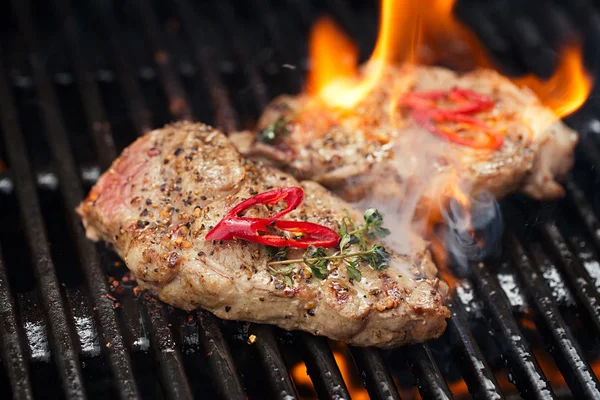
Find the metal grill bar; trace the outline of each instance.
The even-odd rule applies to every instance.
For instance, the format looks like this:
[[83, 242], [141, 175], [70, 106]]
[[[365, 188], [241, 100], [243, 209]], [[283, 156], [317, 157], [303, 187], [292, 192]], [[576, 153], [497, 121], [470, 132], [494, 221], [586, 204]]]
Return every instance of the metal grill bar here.
[[556, 398], [548, 381], [526, 342], [517, 322], [512, 315], [508, 301], [497, 280], [490, 271], [490, 266], [483, 263], [472, 266], [474, 286], [486, 307], [486, 311], [490, 313], [496, 329], [502, 336], [504, 342], [500, 343], [500, 351], [504, 354], [507, 367], [511, 369], [516, 386], [520, 392], [528, 397], [539, 399], [552, 399]]
[[543, 223], [539, 228], [541, 234], [549, 248], [560, 262], [560, 268], [567, 280], [570, 286], [574, 289], [574, 293], [587, 312], [595, 328], [597, 333], [600, 333], [600, 294], [597, 290], [593, 281], [577, 257], [571, 252], [566, 241], [555, 224]]
[[584, 158], [589, 164], [591, 164], [596, 172], [600, 171], [600, 152], [597, 151], [598, 147], [597, 143], [592, 139], [590, 132], [584, 132], [579, 135], [579, 139], [580, 143], [578, 147], [581, 151]]
[[[105, 298], [108, 289], [94, 246], [86, 239], [78, 217], [74, 210], [84, 194], [75, 169], [75, 163], [69, 150], [69, 145], [64, 125], [61, 120], [55, 91], [43, 68], [39, 58], [34, 52], [31, 59], [38, 90], [43, 106], [42, 111], [45, 127], [44, 131], [51, 149], [57, 169], [61, 190], [68, 212], [71, 228], [73, 232], [92, 299], [97, 310], [103, 340], [101, 344], [106, 349], [109, 360], [121, 397], [126, 398], [139, 397], [131, 369], [131, 364], [118, 327], [112, 302]], [[16, 11], [20, 26], [26, 37], [31, 49], [38, 49], [35, 34], [30, 24], [31, 16], [28, 1], [13, 1], [13, 7]], [[55, 350], [55, 357], [61, 360], [63, 356], [72, 357], [75, 367], [68, 370], [59, 367], [61, 375], [67, 372], [77, 371], [76, 379], [68, 382], [75, 388], [65, 387], [66, 392], [72, 397], [84, 397], [77, 354], [70, 355], [59, 348]], [[31, 178], [27, 169], [28, 175], [18, 181], [23, 182], [21, 186], [32, 192], [26, 194], [30, 203], [24, 218], [34, 217], [33, 224], [38, 224], [42, 220], [37, 199]], [[50, 326], [60, 325], [60, 329], [64, 330], [69, 343], [70, 351], [73, 351], [67, 320], [59, 315], [54, 315], [57, 311], [48, 311]], [[47, 239], [41, 231], [42, 236], [33, 238], [32, 246], [47, 247]], [[18, 154], [23, 155], [22, 160], [15, 160], [21, 164], [26, 165], [23, 149], [19, 148]], [[15, 171], [22, 171], [22, 165], [15, 164]], [[60, 295], [53, 295], [53, 301], [59, 301]], [[58, 310], [62, 310], [62, 304], [59, 305]], [[45, 258], [50, 259], [47, 252]], [[46, 285], [42, 284], [42, 291]], [[47, 295], [43, 295], [46, 302]]]
[[[65, 393], [70, 398], [86, 398], [78, 357], [68, 327], [67, 314], [56, 273], [50, 254], [46, 232], [34, 182], [29, 163], [13, 97], [6, 79], [6, 73], [0, 57], [0, 104], [4, 135], [10, 165], [13, 170], [17, 182], [16, 191], [22, 219], [24, 223], [31, 251], [31, 256], [36, 277], [39, 283], [40, 295], [50, 332], [50, 339], [52, 350]], [[38, 82], [43, 78], [38, 68], [36, 76]], [[21, 14], [19, 16], [20, 22], [23, 23]]]
[[[282, 35], [282, 29], [277, 19], [274, 14], [270, 9], [272, 6], [269, 0], [260, 0], [255, 3], [254, 14], [260, 19], [262, 23], [267, 29], [270, 39], [274, 44], [278, 52], [284, 57], [286, 62], [291, 63], [300, 58], [293, 54], [293, 46], [288, 45], [291, 41], [290, 39]], [[294, 93], [301, 88], [301, 74], [298, 67], [296, 65], [296, 69], [292, 72], [285, 75], [291, 83], [290, 92]]]
[[363, 377], [366, 388], [371, 398], [377, 399], [400, 400], [401, 397], [378, 349], [372, 349], [361, 347], [350, 347], [353, 358], [357, 365], [360, 372]]
[[460, 351], [457, 351], [455, 358], [467, 384], [470, 392], [475, 398], [482, 399], [497, 400], [504, 399], [504, 396], [499, 388], [498, 384], [489, 366], [469, 329], [469, 325], [463, 304], [455, 293], [449, 306], [452, 314], [448, 323], [450, 331], [458, 338], [460, 345]]
[[119, 29], [110, 9], [106, 7], [105, 3], [100, 0], [92, 0], [92, 7], [94, 15], [99, 15], [104, 34], [108, 36], [115, 59], [115, 64], [121, 87], [123, 96], [127, 103], [130, 114], [130, 118], [138, 134], [142, 134], [151, 130], [152, 126], [152, 114], [145, 103], [143, 95], [129, 57], [127, 56], [122, 43], [118, 35]]
[[[15, 305], [10, 288], [6, 268], [3, 262], [1, 251], [0, 254], [0, 343], [2, 343], [2, 358], [4, 365], [7, 370], [10, 382], [13, 397], [26, 400], [33, 399], [33, 393], [31, 383], [29, 376], [29, 371], [22, 346], [17, 319]], [[0, 90], [5, 89], [5, 84], [3, 72], [0, 66]]]
[[525, 284], [529, 302], [535, 309], [535, 316], [540, 328], [540, 333], [547, 343], [547, 347], [554, 358], [573, 394], [578, 398], [600, 398], [600, 385], [589, 365], [583, 356], [582, 352], [566, 324], [562, 318], [549, 290], [544, 282], [539, 270], [532, 265], [523, 247], [513, 234], [507, 234], [506, 247], [509, 251], [516, 266], [516, 270]]
[[166, 318], [161, 312], [163, 305], [157, 303], [147, 295], [144, 295], [143, 302], [145, 306], [146, 316], [149, 320], [149, 324], [152, 328], [152, 343], [157, 355], [163, 388], [166, 397], [172, 399], [191, 399], [193, 398], [184, 368], [179, 349], [172, 336], [170, 329], [165, 322]]
[[500, 34], [498, 27], [492, 22], [492, 18], [489, 11], [485, 6], [483, 2], [469, 2], [467, 7], [465, 2], [457, 2], [456, 13], [457, 17], [468, 24], [485, 45], [489, 52], [502, 61], [503, 66], [510, 71], [522, 71], [522, 67], [513, 55], [513, 50], [508, 40]]
[[278, 348], [274, 333], [271, 326], [259, 324], [252, 324], [250, 330], [257, 338], [254, 344], [260, 356], [261, 362], [270, 384], [271, 393], [274, 398], [287, 398], [290, 396], [295, 399], [299, 398], [286, 367], [282, 356]]
[[137, 8], [140, 12], [140, 19], [144, 26], [144, 31], [151, 46], [154, 53], [154, 61], [158, 65], [161, 78], [160, 80], [169, 101], [169, 109], [172, 115], [178, 120], [193, 120], [193, 114], [188, 104], [183, 86], [174, 69], [170, 60], [170, 54], [163, 40], [162, 31], [159, 26], [156, 15], [149, 1], [143, 0], [136, 0]]
[[305, 362], [308, 373], [320, 398], [332, 398], [330, 399], [351, 398], [347, 388], [332, 352], [325, 338], [317, 337], [303, 332], [296, 335], [303, 347], [306, 353]]
[[[50, 169], [40, 169], [36, 171], [35, 181], [39, 189], [48, 190], [55, 190], [57, 185], [58, 179], [54, 171], [51, 167]], [[85, 167], [80, 169], [80, 178], [85, 185], [91, 185], [96, 182], [97, 176], [96, 171], [100, 171], [97, 167], [91, 166], [93, 167]], [[15, 185], [15, 182], [10, 171], [0, 173], [0, 180], [3, 184], [3, 186], [0, 190], [1, 193], [8, 194], [12, 193]]]
[[567, 190], [567, 198], [573, 209], [584, 224], [587, 229], [589, 235], [592, 239], [597, 250], [600, 250], [600, 223], [592, 207], [587, 200], [583, 191], [576, 183], [573, 179], [567, 179], [565, 183], [564, 183]]
[[298, 13], [303, 24], [303, 29], [308, 30], [309, 29], [313, 16], [312, 10], [309, 2], [301, 0], [285, 0], [288, 5], [298, 11]]
[[[71, 54], [75, 61], [76, 72], [88, 124], [88, 129], [94, 136], [101, 169], [106, 171], [117, 154], [109, 123], [106, 117], [106, 113], [99, 96], [98, 88], [88, 67], [81, 56], [83, 48], [78, 38], [78, 28], [76, 19], [70, 17], [70, 5], [68, 0], [55, 0], [60, 18], [67, 19], [67, 31], [70, 42]], [[122, 314], [127, 322], [126, 327], [129, 331], [129, 336], [136, 339], [142, 336], [142, 328], [139, 322], [139, 311], [136, 303], [127, 298], [123, 302]], [[113, 373], [120, 374], [118, 369]], [[114, 360], [115, 365], [120, 361]]]
[[218, 379], [214, 379], [214, 384], [221, 398], [234, 400], [239, 399], [241, 400], [246, 398], [241, 380], [234, 364], [229, 348], [226, 343], [215, 317], [207, 311], [201, 310], [197, 312], [198, 317], [200, 340], [204, 347], [210, 369]]
[[453, 396], [434, 359], [428, 344], [415, 344], [406, 349], [407, 355], [408, 366], [413, 369], [413, 373], [421, 396], [425, 399], [434, 399], [438, 400], [453, 399]]
[[244, 70], [246, 72], [249, 84], [252, 88], [256, 105], [259, 110], [264, 110], [268, 103], [267, 89], [258, 71], [251, 61], [252, 57], [248, 52], [248, 46], [245, 42], [243, 34], [239, 29], [239, 24], [235, 23], [234, 12], [229, 0], [215, 2], [219, 17], [223, 24], [225, 29], [230, 33], [232, 47], [237, 56], [246, 67]]
[[98, 149], [104, 149], [98, 153], [98, 158], [102, 166], [108, 166], [117, 156], [111, 130], [105, 113], [103, 109], [99, 91], [95, 81], [94, 74], [90, 73], [85, 61], [82, 57], [84, 47], [80, 41], [80, 36], [78, 32], [78, 20], [69, 14], [69, 0], [54, 0], [55, 7], [58, 11], [58, 15], [63, 21], [66, 32], [66, 37], [72, 50], [70, 53], [74, 63], [76, 73], [77, 81], [83, 101], [84, 112], [88, 123], [88, 130], [92, 136]]
[[201, 41], [207, 34], [205, 26], [204, 32], [197, 22], [200, 19], [187, 0], [174, 0], [179, 12], [178, 13], [191, 40], [195, 60], [202, 70], [202, 74], [208, 83], [216, 126], [226, 132], [231, 132], [236, 131], [239, 127], [237, 112], [231, 104], [229, 100], [229, 95], [227, 89], [224, 85], [214, 65], [214, 51], [211, 47]]

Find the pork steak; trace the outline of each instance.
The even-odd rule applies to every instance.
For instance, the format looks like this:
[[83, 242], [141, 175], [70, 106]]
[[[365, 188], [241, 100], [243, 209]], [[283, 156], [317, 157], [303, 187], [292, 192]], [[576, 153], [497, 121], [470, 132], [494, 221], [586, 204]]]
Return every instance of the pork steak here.
[[[449, 311], [443, 304], [448, 287], [435, 276], [437, 272], [425, 244], [413, 238], [416, 250], [408, 254], [392, 253], [387, 269], [376, 270], [368, 265], [359, 266], [362, 279], [350, 279], [340, 261], [331, 261], [326, 278], [318, 280], [303, 263], [295, 264], [285, 280], [275, 267], [266, 265], [272, 256], [264, 245], [239, 240], [225, 241], [205, 241], [205, 236], [232, 208], [243, 200], [270, 189], [293, 186], [303, 188], [305, 195], [303, 203], [284, 218], [313, 222], [337, 230], [347, 210], [353, 220], [360, 221], [363, 216], [315, 182], [299, 182], [289, 175], [255, 161], [242, 157], [223, 134], [204, 124], [177, 123], [149, 133], [131, 144], [102, 176], [78, 209], [89, 238], [110, 243], [136, 277], [140, 286], [151, 291], [168, 304], [187, 310], [202, 307], [225, 319], [273, 324], [288, 330], [300, 330], [361, 346], [393, 347], [438, 337], [444, 332]], [[247, 216], [264, 217], [273, 212], [264, 205], [252, 209]], [[302, 258], [302, 251], [291, 249], [287, 258]]]
[[[528, 89], [518, 87], [494, 71], [481, 69], [463, 75], [438, 67], [404, 65], [388, 67], [376, 87], [351, 110], [330, 107], [318, 98], [304, 94], [296, 96], [282, 96], [274, 100], [263, 114], [255, 132], [243, 132], [232, 135], [231, 139], [242, 153], [259, 158], [292, 174], [298, 179], [311, 179], [319, 182], [347, 200], [356, 201], [368, 196], [379, 199], [401, 197], [418, 189], [423, 193], [423, 198], [434, 198], [436, 185], [447, 180], [446, 173], [459, 176], [464, 189], [474, 195], [483, 192], [498, 197], [519, 190], [537, 199], [554, 199], [564, 194], [559, 181], [572, 166], [577, 134], [570, 129]], [[498, 150], [476, 149], [452, 143], [421, 128], [398, 100], [405, 93], [449, 90], [454, 88], [467, 89], [492, 98], [494, 107], [475, 116], [502, 134], [504, 142]], [[272, 136], [260, 137], [266, 132]], [[429, 187], [422, 187], [424, 181]]]

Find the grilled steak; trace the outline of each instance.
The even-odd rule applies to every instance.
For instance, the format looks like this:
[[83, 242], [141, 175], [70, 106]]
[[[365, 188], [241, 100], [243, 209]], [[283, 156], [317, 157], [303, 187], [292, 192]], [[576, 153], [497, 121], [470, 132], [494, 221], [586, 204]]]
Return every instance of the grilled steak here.
[[[368, 265], [358, 265], [363, 279], [350, 279], [342, 261], [330, 261], [327, 278], [317, 279], [303, 263], [292, 264], [293, 269], [284, 273], [276, 266], [267, 266], [270, 256], [266, 246], [241, 240], [221, 241], [205, 241], [205, 236], [231, 209], [245, 199], [274, 188], [301, 187], [305, 194], [303, 203], [283, 219], [309, 221], [337, 230], [348, 209], [352, 220], [360, 221], [363, 216], [315, 182], [299, 182], [287, 174], [242, 157], [222, 133], [202, 124], [178, 123], [148, 133], [129, 146], [100, 179], [78, 209], [89, 239], [110, 242], [143, 287], [155, 293], [166, 303], [187, 310], [203, 307], [222, 318], [274, 324], [288, 330], [302, 330], [361, 346], [391, 347], [438, 337], [444, 331], [449, 312], [443, 303], [448, 287], [436, 277], [437, 271], [424, 244], [414, 237], [413, 253], [406, 254], [391, 253], [388, 268], [377, 270]], [[258, 206], [247, 212], [246, 216], [265, 217], [275, 212], [264, 206]], [[303, 249], [290, 249], [287, 259], [302, 258]]]
[[[401, 196], [419, 186], [424, 198], [437, 197], [432, 193], [445, 174], [455, 173], [474, 196], [484, 191], [497, 197], [519, 190], [537, 199], [551, 199], [563, 195], [563, 188], [557, 181], [566, 174], [572, 165], [572, 153], [577, 140], [576, 133], [561, 122], [550, 109], [545, 108], [531, 91], [519, 88], [493, 71], [482, 69], [462, 76], [443, 68], [405, 65], [398, 67], [389, 67], [376, 88], [352, 110], [333, 109], [312, 95], [281, 96], [268, 107], [257, 125], [258, 135], [247, 132], [232, 135], [232, 140], [242, 153], [258, 157], [282, 168], [299, 179], [310, 179], [320, 182], [347, 200], [358, 200], [367, 195], [377, 198]], [[467, 89], [489, 97], [494, 101], [493, 109], [478, 113], [476, 117], [503, 135], [504, 142], [498, 150], [478, 149], [453, 143], [422, 128], [398, 99], [405, 93], [446, 90], [454, 88]], [[267, 132], [273, 136], [260, 139]], [[428, 181], [426, 189], [421, 186]]]

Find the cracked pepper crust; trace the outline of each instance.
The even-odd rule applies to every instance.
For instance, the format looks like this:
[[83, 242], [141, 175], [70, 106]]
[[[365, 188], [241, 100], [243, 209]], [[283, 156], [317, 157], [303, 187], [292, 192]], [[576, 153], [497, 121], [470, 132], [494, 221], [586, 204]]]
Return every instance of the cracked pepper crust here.
[[[361, 266], [362, 282], [350, 282], [345, 269], [339, 262], [331, 264], [329, 277], [322, 280], [311, 277], [308, 269], [299, 265], [293, 276], [294, 285], [291, 289], [267, 270], [268, 255], [264, 246], [241, 241], [212, 242], [204, 240], [205, 235], [235, 205], [254, 194], [278, 187], [299, 186], [305, 190], [305, 199], [301, 206], [285, 218], [311, 221], [337, 230], [345, 209], [349, 209], [354, 220], [361, 221], [363, 216], [315, 182], [299, 182], [287, 174], [241, 156], [222, 133], [204, 124], [178, 123], [148, 133], [130, 145], [102, 176], [78, 209], [89, 239], [110, 242], [143, 287], [153, 292], [164, 302], [186, 310], [205, 308], [221, 318], [273, 324], [288, 330], [302, 330], [359, 346], [393, 347], [439, 337], [444, 332], [449, 311], [444, 305], [448, 287], [435, 276], [437, 272], [425, 244], [414, 239], [421, 250], [409, 255], [393, 254], [390, 265], [386, 270], [377, 271], [366, 265]], [[261, 205], [251, 212], [255, 216], [265, 216], [269, 211]], [[288, 258], [301, 256], [301, 250], [291, 250]]]
[[[243, 132], [232, 134], [231, 139], [241, 152], [261, 159], [290, 173], [298, 179], [312, 179], [324, 185], [346, 200], [357, 201], [368, 195], [380, 198], [392, 192], [396, 199], [415, 172], [406, 170], [409, 163], [432, 169], [428, 176], [415, 179], [431, 179], [452, 169], [469, 184], [472, 196], [484, 191], [499, 198], [513, 191], [521, 191], [536, 199], [552, 199], [562, 196], [564, 191], [559, 182], [567, 173], [573, 164], [573, 153], [577, 140], [577, 134], [569, 128], [528, 89], [518, 87], [494, 71], [481, 69], [462, 75], [444, 68], [404, 65], [399, 67], [389, 66], [378, 86], [352, 110], [331, 109], [317, 99], [303, 94], [298, 96], [281, 96], [273, 101], [264, 112], [256, 129], [260, 131], [282, 117], [287, 118], [287, 127], [290, 133], [273, 146], [258, 142], [253, 132]], [[404, 93], [412, 91], [448, 90], [454, 87], [469, 89], [491, 97], [495, 102], [494, 108], [477, 116], [504, 134], [504, 144], [498, 151], [478, 150], [450, 143], [423, 130], [415, 132], [415, 124], [406, 112], [397, 107], [397, 99]], [[385, 187], [385, 193], [377, 193], [380, 187]], [[432, 194], [424, 192], [424, 198]]]

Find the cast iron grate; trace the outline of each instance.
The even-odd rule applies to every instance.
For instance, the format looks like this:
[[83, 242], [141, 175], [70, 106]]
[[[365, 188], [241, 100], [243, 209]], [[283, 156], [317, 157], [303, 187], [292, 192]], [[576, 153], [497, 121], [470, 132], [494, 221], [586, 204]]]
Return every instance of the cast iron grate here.
[[[314, 395], [324, 398], [414, 398], [417, 390], [424, 399], [467, 398], [599, 398], [600, 276], [600, 199], [597, 194], [600, 151], [596, 134], [600, 129], [597, 106], [593, 101], [572, 122], [583, 135], [577, 167], [567, 182], [568, 196], [557, 204], [540, 204], [514, 196], [503, 207], [508, 230], [503, 257], [474, 265], [451, 299], [452, 316], [447, 333], [440, 340], [393, 351], [348, 347], [303, 333], [286, 333], [272, 327], [221, 321], [204, 311], [188, 314], [159, 305], [145, 296], [136, 297], [125, 269], [109, 251], [86, 240], [74, 208], [98, 176], [125, 145], [152, 128], [174, 119], [195, 118], [230, 131], [250, 126], [267, 101], [279, 93], [299, 91], [306, 71], [306, 33], [315, 17], [325, 10], [333, 14], [358, 38], [361, 51], [367, 55], [376, 35], [377, 10], [369, 1], [350, 5], [341, 0], [318, 2], [261, 0], [249, 3], [235, 0], [195, 3], [188, 0], [123, 1], [97, 0], [75, 6], [67, 0], [3, 2], [0, 13], [4, 30], [0, 48], [0, 217], [3, 223], [0, 232], [0, 387], [3, 397], [28, 398], [293, 398]], [[304, 364], [312, 383], [301, 380]], [[592, 10], [583, 14], [592, 21], [599, 16]], [[493, 38], [497, 49], [503, 50], [502, 39]], [[252, 346], [246, 343], [251, 334], [258, 338]], [[514, 57], [522, 67], [531, 61]]]

